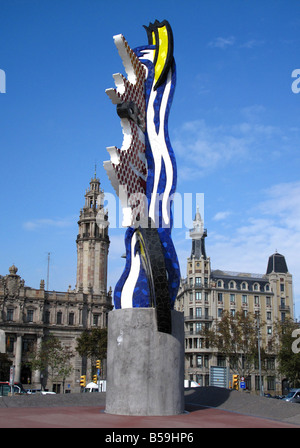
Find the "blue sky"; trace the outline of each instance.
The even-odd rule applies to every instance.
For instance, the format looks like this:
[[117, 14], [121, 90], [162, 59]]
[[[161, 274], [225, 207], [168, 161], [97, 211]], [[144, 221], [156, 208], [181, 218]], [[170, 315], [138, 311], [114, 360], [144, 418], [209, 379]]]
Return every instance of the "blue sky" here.
[[[41, 279], [47, 277], [47, 253], [51, 251], [50, 270], [50, 289], [65, 290], [76, 283], [76, 241], [79, 212], [84, 203], [84, 193], [94, 172], [95, 162], [102, 187], [109, 194], [113, 191], [102, 165], [109, 157], [105, 147], [122, 144], [122, 133], [119, 119], [104, 90], [114, 86], [112, 74], [125, 71], [113, 42], [113, 35], [122, 33], [132, 48], [148, 43], [143, 26], [156, 19], [169, 21], [174, 32], [177, 84], [169, 122], [169, 133], [178, 163], [177, 193], [192, 195], [193, 205], [187, 225], [172, 231], [184, 277], [191, 243], [185, 236], [196, 210], [196, 193], [204, 193], [204, 217], [208, 235], [206, 242], [207, 253], [211, 258], [212, 268], [244, 272], [265, 273], [269, 256], [276, 251], [285, 255], [289, 270], [293, 274], [296, 316], [300, 316], [300, 130], [299, 118], [300, 95], [292, 92], [292, 71], [300, 68], [300, 3], [296, 0], [185, 0], [136, 1], [66, 0], [0, 0], [0, 69], [6, 73], [6, 93], [0, 93], [1, 203], [0, 238], [0, 274], [7, 275], [10, 264], [15, 263], [28, 286], [38, 287]], [[110, 229], [109, 283], [113, 288], [123, 269], [123, 229]]]

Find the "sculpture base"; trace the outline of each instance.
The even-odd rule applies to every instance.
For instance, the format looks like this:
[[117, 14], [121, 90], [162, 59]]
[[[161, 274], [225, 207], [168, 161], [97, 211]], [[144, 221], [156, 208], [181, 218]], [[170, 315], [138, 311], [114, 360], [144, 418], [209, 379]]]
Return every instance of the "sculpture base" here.
[[106, 413], [124, 415], [175, 415], [183, 413], [184, 409], [184, 328], [183, 313], [172, 311], [172, 334], [157, 332], [156, 314], [154, 308], [129, 308], [125, 309], [114, 310], [108, 314], [108, 345], [107, 368]]

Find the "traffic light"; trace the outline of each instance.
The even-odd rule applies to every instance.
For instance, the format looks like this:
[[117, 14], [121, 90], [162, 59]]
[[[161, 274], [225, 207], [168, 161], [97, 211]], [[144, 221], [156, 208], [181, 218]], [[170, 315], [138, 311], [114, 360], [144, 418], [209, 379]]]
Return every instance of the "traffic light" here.
[[98, 360], [96, 362], [96, 368], [99, 369], [101, 368], [101, 362], [102, 361]]
[[80, 386], [85, 387], [86, 385], [86, 375], [81, 375], [80, 380]]
[[97, 375], [93, 375], [93, 381], [96, 385], [97, 383]]
[[233, 389], [238, 389], [239, 387], [239, 375], [235, 374], [232, 377], [232, 385]]

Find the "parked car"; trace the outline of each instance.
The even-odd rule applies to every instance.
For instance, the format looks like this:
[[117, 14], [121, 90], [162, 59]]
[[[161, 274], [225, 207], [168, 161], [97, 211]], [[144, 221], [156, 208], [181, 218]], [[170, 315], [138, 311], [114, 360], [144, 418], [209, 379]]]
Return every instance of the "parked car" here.
[[296, 403], [300, 403], [300, 389], [290, 389], [289, 393], [288, 393], [284, 399], [284, 401]]
[[36, 394], [41, 393], [41, 389], [27, 389], [27, 393], [30, 394]]

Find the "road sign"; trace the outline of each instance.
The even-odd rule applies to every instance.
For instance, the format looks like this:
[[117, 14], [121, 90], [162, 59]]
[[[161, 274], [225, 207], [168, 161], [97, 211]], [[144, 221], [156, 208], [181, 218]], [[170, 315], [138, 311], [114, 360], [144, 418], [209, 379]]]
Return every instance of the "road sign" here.
[[240, 387], [241, 389], [245, 389], [246, 387], [245, 382], [244, 381], [240, 381]]
[[13, 386], [14, 382], [14, 378], [15, 370], [14, 366], [11, 366], [10, 369], [10, 373], [9, 382], [10, 386]]

